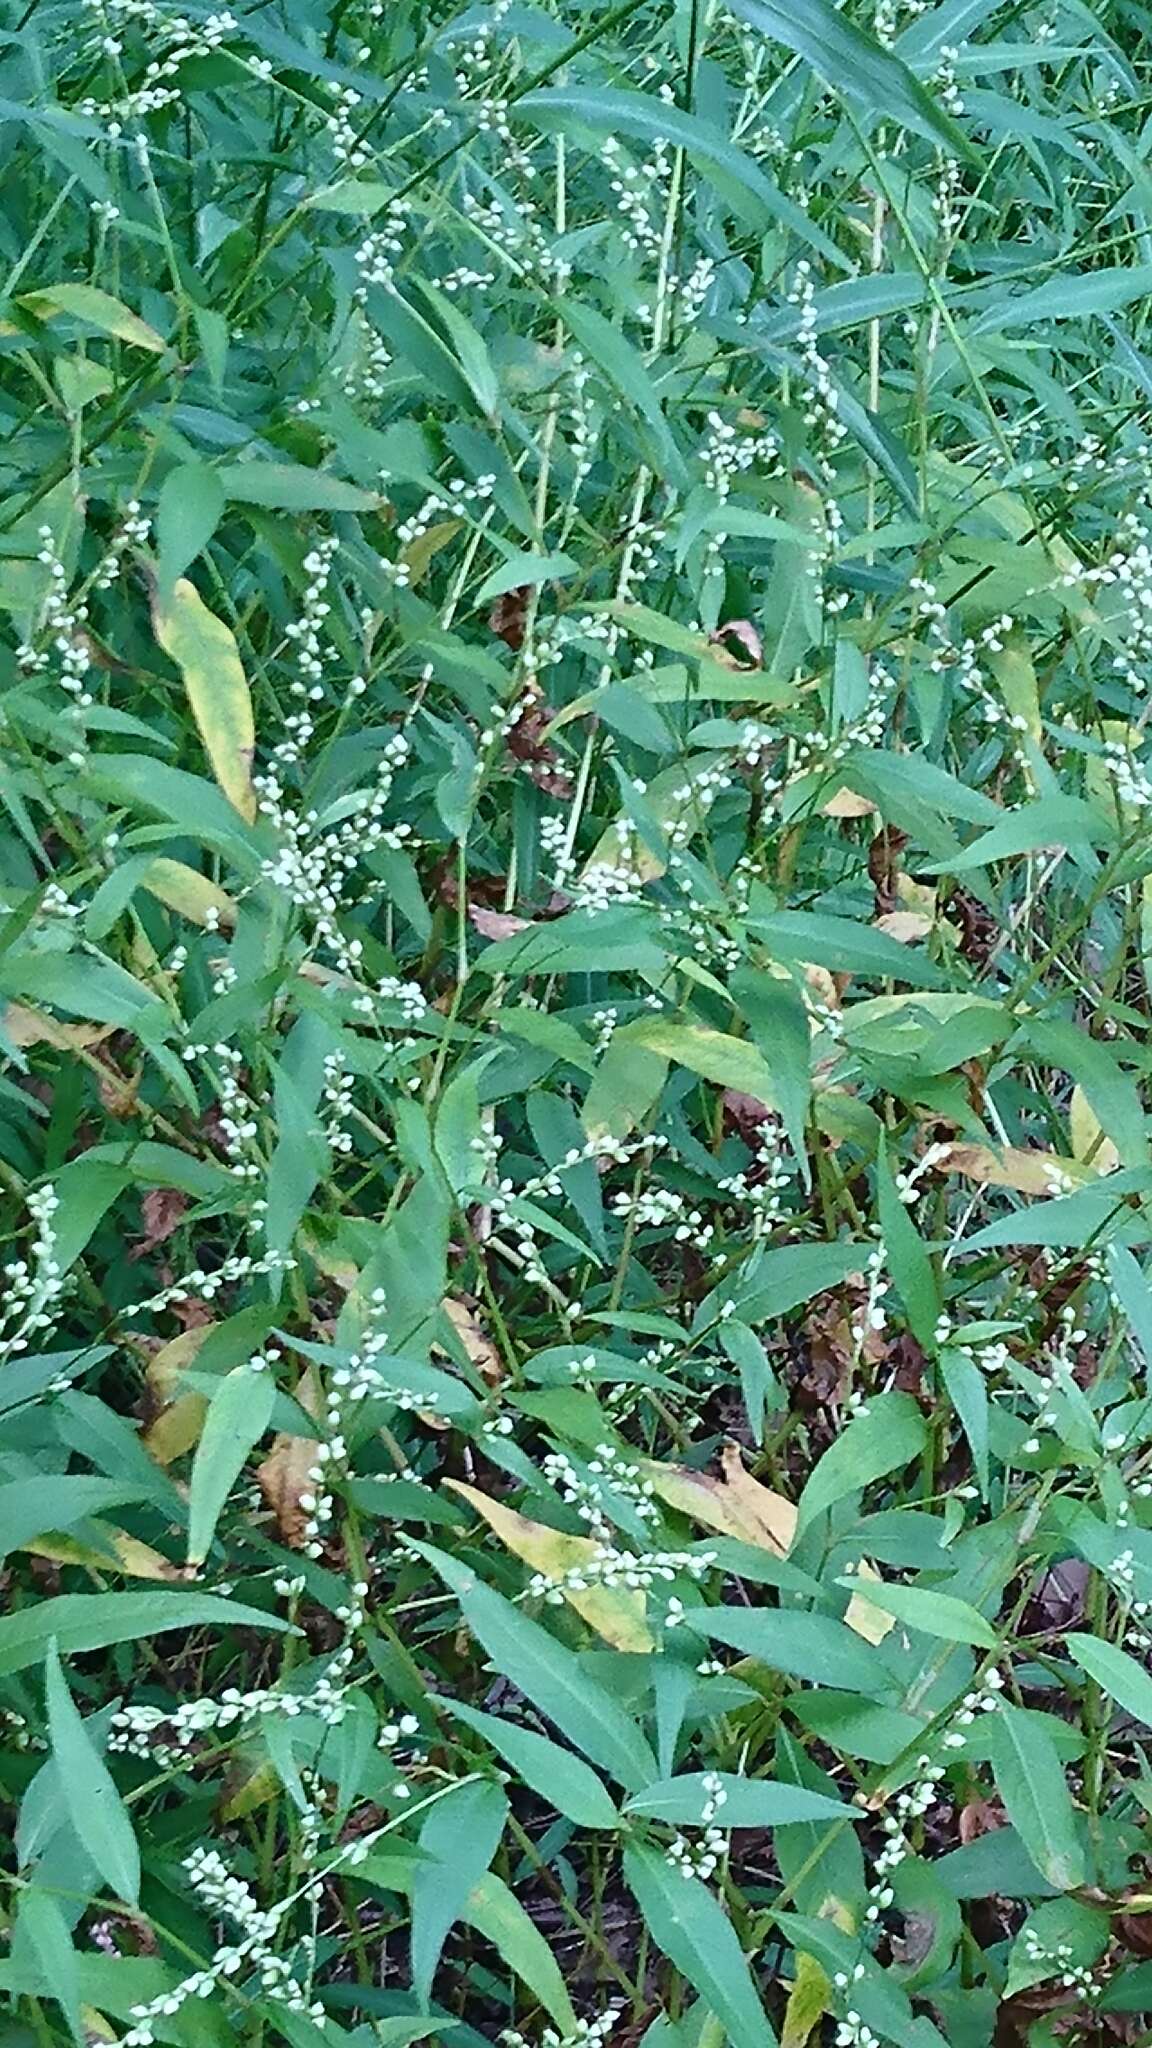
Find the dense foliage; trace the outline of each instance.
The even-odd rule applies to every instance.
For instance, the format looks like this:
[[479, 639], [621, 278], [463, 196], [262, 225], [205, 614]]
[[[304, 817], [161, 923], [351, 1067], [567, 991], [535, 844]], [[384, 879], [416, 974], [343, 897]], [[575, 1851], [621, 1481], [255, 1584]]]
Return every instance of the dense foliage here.
[[1152, 1160], [1145, 1110], [1152, 941], [1152, 514], [1147, 12], [1126, 0], [488, 0], [261, 0], [216, 13], [150, 0], [7, 0], [0, 12], [0, 704], [1, 1802], [13, 1830], [0, 1893], [4, 2047], [242, 2043], [649, 2048], [967, 2048], [1151, 2040]]

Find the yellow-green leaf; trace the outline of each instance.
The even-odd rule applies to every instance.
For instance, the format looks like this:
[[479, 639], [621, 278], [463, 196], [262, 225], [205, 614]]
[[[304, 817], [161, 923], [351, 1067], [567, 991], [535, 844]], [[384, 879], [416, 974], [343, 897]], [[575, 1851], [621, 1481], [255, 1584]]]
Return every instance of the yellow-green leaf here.
[[829, 1981], [824, 1969], [812, 1955], [799, 1951], [796, 1956], [796, 1972], [786, 2009], [780, 2038], [781, 2048], [803, 2048], [828, 2009], [831, 1993]]
[[143, 886], [166, 905], [198, 925], [228, 927], [235, 923], [236, 907], [230, 896], [215, 883], [184, 863], [159, 856], [149, 866], [143, 877]]
[[115, 297], [99, 288], [83, 283], [59, 283], [21, 296], [16, 302], [38, 319], [45, 320], [61, 315], [78, 319], [108, 336], [156, 353], [162, 353], [167, 345], [162, 336]]
[[235, 639], [229, 627], [206, 606], [192, 582], [178, 577], [170, 592], [157, 589], [153, 596], [153, 623], [156, 639], [181, 672], [189, 702], [219, 786], [244, 819], [254, 819], [256, 806], [251, 776], [255, 734], [251, 697]]

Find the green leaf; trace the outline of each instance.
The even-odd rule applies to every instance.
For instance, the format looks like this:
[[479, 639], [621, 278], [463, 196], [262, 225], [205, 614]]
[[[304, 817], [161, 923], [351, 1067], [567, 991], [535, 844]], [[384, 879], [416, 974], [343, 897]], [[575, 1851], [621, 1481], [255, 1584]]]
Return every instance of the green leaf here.
[[46, 1701], [53, 1758], [72, 1827], [100, 1876], [116, 1896], [130, 1905], [138, 1903], [140, 1884], [140, 1853], [129, 1817], [99, 1749], [94, 1744], [72, 1699], [54, 1641], [48, 1648], [45, 1667]]
[[69, 1928], [57, 1898], [33, 1884], [19, 1892], [12, 1946], [16, 1952], [25, 1951], [38, 1967], [46, 1987], [46, 1995], [59, 2005], [78, 2048], [85, 2048], [89, 2038], [82, 2016], [78, 1960]]
[[268, 1429], [275, 1400], [275, 1383], [271, 1373], [245, 1364], [225, 1374], [211, 1400], [195, 1454], [189, 1486], [189, 1527], [187, 1557], [190, 1565], [201, 1564], [208, 1554], [220, 1513], [250, 1451]]
[[369, 292], [373, 321], [398, 355], [402, 356], [420, 376], [429, 389], [473, 417], [477, 411], [477, 400], [469, 376], [433, 324], [429, 321], [390, 284]]
[[940, 108], [903, 62], [853, 23], [828, 0], [731, 0], [732, 11], [754, 28], [800, 55], [835, 92], [871, 115], [894, 121], [933, 142], [944, 143], [951, 155], [979, 163], [979, 157], [956, 122]]
[[226, 495], [218, 470], [204, 462], [188, 462], [170, 470], [159, 492], [155, 521], [158, 550], [158, 574], [161, 587], [167, 591], [209, 544], [224, 510]]
[[1017, 1934], [1011, 1952], [1005, 1993], [1008, 1998], [1067, 1971], [1092, 1969], [1110, 1944], [1110, 1918], [1106, 1909], [1069, 1898], [1046, 1901], [1031, 1912]]
[[46, 1532], [66, 1530], [86, 1518], [146, 1497], [146, 1488], [115, 1479], [78, 1474], [46, 1474], [42, 1477], [14, 1480], [0, 1485], [0, 1558]]
[[728, 1772], [677, 1775], [660, 1781], [626, 1803], [626, 1811], [682, 1825], [701, 1825], [704, 1807], [724, 1794], [714, 1818], [721, 1827], [772, 1827], [819, 1820], [855, 1820], [863, 1817], [860, 1812], [824, 1795], [780, 1781], [750, 1779]]
[[487, 975], [521, 975], [542, 973], [659, 972], [667, 968], [667, 955], [659, 937], [659, 928], [647, 909], [637, 904], [597, 914], [578, 909], [546, 923], [529, 924], [523, 932], [489, 944], [476, 960], [477, 971]]
[[716, 1319], [721, 1302], [734, 1297], [742, 1319], [753, 1326], [779, 1319], [817, 1295], [840, 1284], [850, 1273], [863, 1273], [871, 1247], [849, 1242], [801, 1244], [772, 1248], [751, 1259], [737, 1283], [727, 1283], [704, 1303], [697, 1325]]
[[973, 322], [971, 331], [977, 334], [1019, 325], [1032, 326], [1044, 320], [1082, 319], [1093, 315], [1111, 313], [1134, 301], [1146, 299], [1152, 289], [1152, 263], [1057, 275], [1031, 290], [1011, 296], [998, 296], [996, 303]]
[[927, 866], [925, 873], [969, 873], [988, 865], [1047, 847], [1114, 844], [1116, 836], [1116, 824], [1083, 799], [1058, 793], [1021, 807], [957, 854]]
[[801, 965], [812, 963], [836, 972], [872, 975], [893, 979], [914, 987], [936, 989], [945, 987], [945, 976], [929, 959], [885, 934], [850, 920], [821, 913], [785, 911], [749, 919], [749, 930], [766, 944], [775, 958]]
[[158, 587], [153, 594], [153, 628], [157, 641], [181, 672], [189, 703], [219, 786], [243, 819], [251, 821], [257, 813], [251, 776], [256, 734], [251, 699], [236, 641], [229, 627], [205, 605], [194, 585], [180, 576], [169, 592]]
[[1152, 1678], [1142, 1665], [1120, 1648], [1104, 1639], [1073, 1632], [1066, 1639], [1065, 1647], [1083, 1671], [1101, 1687], [1125, 1712], [1152, 1730]]
[[448, 1933], [465, 1908], [468, 1896], [488, 1868], [503, 1832], [509, 1809], [506, 1795], [490, 1780], [461, 1783], [428, 1810], [420, 1830], [419, 1845], [428, 1861], [417, 1866], [412, 1889], [411, 1960], [413, 1987], [419, 2004], [428, 2009], [434, 1976]]
[[547, 1738], [511, 1720], [502, 1719], [454, 1700], [442, 1702], [450, 1713], [476, 1731], [511, 1765], [519, 1778], [551, 1806], [579, 1826], [599, 1829], [617, 1827], [620, 1815], [599, 1777], [578, 1757]]
[[488, 1871], [470, 1891], [461, 1916], [496, 1948], [503, 1960], [543, 2007], [563, 2035], [570, 2037], [579, 2033], [579, 2024], [559, 1965], [547, 1941], [510, 1888], [493, 1871]]
[[837, 1583], [868, 1601], [910, 1628], [956, 1643], [964, 1643], [990, 1649], [998, 1647], [998, 1636], [984, 1617], [967, 1602], [952, 1595], [917, 1585], [904, 1585], [882, 1580], [852, 1576], [839, 1578]]
[[771, 1668], [808, 1683], [875, 1695], [893, 1691], [894, 1675], [883, 1654], [842, 1622], [828, 1615], [767, 1608], [724, 1607], [689, 1608], [686, 1618], [697, 1631], [734, 1648]]
[[1006, 1702], [1001, 1702], [994, 1718], [991, 1745], [992, 1763], [996, 1784], [1009, 1817], [1039, 1870], [1059, 1891], [1070, 1891], [1087, 1882], [1086, 1862], [1063, 1767], [1049, 1737], [1037, 1723]]
[[498, 377], [485, 340], [478, 330], [448, 295], [425, 277], [419, 280], [420, 294], [432, 308], [440, 326], [444, 330], [461, 372], [477, 405], [490, 421], [497, 422], [500, 406], [500, 390]]
[[[838, 1912], [851, 1924], [859, 1921], [868, 1888], [861, 1845], [855, 1830], [842, 1821], [831, 1823], [825, 1819], [776, 1829], [773, 1838], [773, 1850], [781, 1875], [804, 1913]], [[776, 1735], [775, 1768], [779, 1780], [832, 1798], [837, 1789], [829, 1775], [812, 1761], [802, 1744], [781, 1724]], [[793, 1695], [796, 1700], [812, 1701], [824, 1696], [813, 1692]]]
[[989, 1483], [989, 1400], [985, 1379], [978, 1366], [960, 1350], [947, 1346], [940, 1352], [939, 1365], [944, 1387], [959, 1419], [970, 1448], [981, 1493], [986, 1497]]
[[567, 86], [528, 93], [517, 104], [517, 114], [547, 130], [581, 128], [630, 137], [649, 143], [662, 140], [687, 151], [693, 165], [712, 177], [736, 210], [757, 225], [766, 226], [775, 219], [841, 271], [848, 266], [842, 251], [813, 221], [810, 215], [768, 178], [759, 164], [708, 120], [649, 95], [616, 89]]
[[1030, 1045], [1041, 1060], [1064, 1069], [1079, 1083], [1102, 1129], [1112, 1140], [1125, 1167], [1136, 1167], [1147, 1163], [1149, 1155], [1143, 1104], [1136, 1082], [1123, 1071], [1113, 1048], [1062, 1018], [1028, 1020], [1024, 1027]]
[[936, 1348], [936, 1328], [942, 1312], [942, 1299], [931, 1259], [906, 1207], [898, 1195], [888, 1162], [886, 1147], [883, 1141], [877, 1167], [878, 1208], [887, 1267], [899, 1293], [913, 1334], [924, 1349], [931, 1353]]
[[623, 333], [592, 306], [580, 300], [568, 299], [565, 303], [565, 321], [585, 354], [599, 367], [612, 389], [640, 416], [649, 430], [656, 465], [671, 483], [686, 489], [689, 479], [684, 459], [669, 427], [659, 397], [643, 359]]
[[907, 1393], [889, 1392], [871, 1399], [866, 1413], [853, 1419], [819, 1460], [805, 1486], [799, 1504], [798, 1533], [839, 1500], [902, 1468], [922, 1452], [927, 1440], [927, 1425], [916, 1402]]
[[807, 1011], [797, 985], [790, 979], [760, 972], [743, 965], [729, 977], [729, 994], [748, 1024], [751, 1035], [772, 1077], [773, 1096], [794, 1153], [807, 1181], [808, 1167], [805, 1129], [811, 1097], [811, 1033]]
[[564, 580], [579, 572], [579, 564], [572, 556], [561, 553], [546, 555], [522, 551], [514, 554], [486, 577], [475, 593], [475, 603], [483, 604], [514, 589], [525, 587], [535, 587], [550, 581]]
[[156, 996], [122, 966], [99, 957], [57, 953], [30, 955], [13, 950], [0, 963], [0, 993], [52, 1006], [72, 1016], [138, 1031], [146, 1020], [149, 1026], [163, 1022], [163, 1008]]
[[625, 1851], [624, 1873], [652, 1939], [701, 1998], [723, 2028], [733, 2048], [776, 2048], [774, 2033], [768, 2021], [736, 1935], [715, 1894], [697, 1879], [672, 1868], [658, 1849], [636, 1844]]
[[465, 1621], [482, 1644], [499, 1672], [516, 1686], [587, 1756], [629, 1790], [636, 1790], [658, 1777], [655, 1760], [631, 1717], [587, 1671], [575, 1655], [495, 1591], [476, 1579], [458, 1595]]
[[50, 1642], [55, 1639], [61, 1654], [69, 1657], [174, 1629], [250, 1627], [284, 1631], [290, 1626], [284, 1619], [242, 1603], [205, 1594], [172, 1590], [59, 1595], [0, 1618], [0, 1676], [37, 1664], [46, 1656]]
[[215, 471], [221, 490], [228, 501], [293, 512], [356, 512], [376, 509], [381, 502], [379, 497], [327, 472], [292, 463], [275, 463], [254, 460], [224, 465]]

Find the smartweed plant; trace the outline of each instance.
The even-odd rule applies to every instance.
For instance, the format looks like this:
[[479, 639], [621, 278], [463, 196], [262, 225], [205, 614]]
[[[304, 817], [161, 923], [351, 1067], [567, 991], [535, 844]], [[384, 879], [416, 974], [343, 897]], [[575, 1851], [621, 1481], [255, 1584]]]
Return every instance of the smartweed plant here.
[[1152, 408], [1148, 12], [1126, 0], [352, 0], [6, 0], [0, 12], [0, 804], [0, 1558], [0, 1793], [13, 1840], [3, 1865], [0, 2046], [598, 2048], [1030, 2048], [1152, 2041], [1152, 1156], [1146, 1112], [1152, 984]]

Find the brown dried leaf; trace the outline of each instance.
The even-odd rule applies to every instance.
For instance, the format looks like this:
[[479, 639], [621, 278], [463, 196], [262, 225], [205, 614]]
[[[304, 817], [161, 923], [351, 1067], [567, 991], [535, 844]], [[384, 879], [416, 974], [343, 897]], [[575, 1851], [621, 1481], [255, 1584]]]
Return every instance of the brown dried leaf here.
[[766, 1122], [774, 1118], [775, 1113], [770, 1106], [755, 1096], [733, 1089], [725, 1089], [723, 1097], [723, 1107], [726, 1115], [745, 1142], [754, 1144], [761, 1126]]
[[458, 1298], [445, 1297], [441, 1305], [471, 1362], [489, 1386], [500, 1386], [506, 1377], [502, 1361], [497, 1350], [481, 1327], [473, 1310]]
[[143, 1194], [141, 1204], [145, 1235], [128, 1255], [132, 1261], [138, 1260], [170, 1236], [178, 1227], [189, 1206], [187, 1196], [175, 1188], [151, 1188]]
[[504, 592], [495, 599], [489, 614], [488, 623], [490, 630], [514, 652], [518, 652], [523, 645], [525, 634], [527, 608], [533, 586], [523, 585]]
[[[591, 1538], [569, 1535], [529, 1519], [491, 1499], [476, 1488], [449, 1478], [443, 1484], [466, 1500], [510, 1550], [536, 1571], [556, 1580], [591, 1563], [601, 1547]], [[619, 1650], [643, 1654], [655, 1646], [646, 1622], [644, 1597], [641, 1593], [596, 1586], [586, 1591], [564, 1591], [563, 1597], [603, 1639]]]
[[[864, 1595], [853, 1593], [844, 1614], [845, 1623], [864, 1639], [875, 1645], [881, 1644], [896, 1624], [896, 1619], [870, 1602]], [[866, 1559], [861, 1559], [858, 1568], [858, 1577], [882, 1583], [882, 1574]]]
[[878, 918], [896, 909], [901, 855], [908, 842], [908, 835], [891, 824], [886, 824], [874, 835], [869, 848], [868, 867], [875, 891], [874, 909]]
[[1143, 1957], [1152, 1957], [1152, 1912], [1144, 1911], [1137, 1913], [1120, 1913], [1114, 1919], [1112, 1925], [1117, 1938], [1133, 1953]]
[[139, 1089], [142, 1077], [142, 1071], [128, 1077], [110, 1066], [105, 1066], [100, 1069], [97, 1082], [98, 1093], [102, 1105], [111, 1117], [118, 1121], [125, 1120], [137, 1114]]
[[832, 818], [849, 819], [861, 818], [875, 812], [876, 806], [872, 801], [859, 795], [845, 785], [836, 790], [828, 800], [820, 807], [823, 814]]
[[39, 1043], [45, 1043], [62, 1050], [85, 1048], [99, 1043], [111, 1035], [114, 1026], [79, 1023], [67, 1024], [30, 1006], [16, 1002], [6, 1004], [0, 1017], [0, 1032], [13, 1046], [23, 1048]]
[[544, 793], [560, 798], [571, 797], [575, 780], [548, 735], [553, 712], [537, 686], [530, 684], [525, 690], [506, 732], [508, 750], [514, 758], [524, 764], [532, 780]]
[[530, 921], [510, 913], [487, 909], [477, 905], [469, 905], [468, 912], [469, 920], [477, 931], [484, 937], [495, 940], [517, 936], [529, 928]]
[[[709, 636], [709, 644], [718, 650], [714, 657], [721, 665], [735, 669], [758, 668], [762, 665], [763, 647], [761, 636], [753, 623], [745, 618], [721, 623]], [[734, 640], [747, 658], [741, 661], [730, 644]]]
[[[303, 1549], [310, 1539], [308, 1528], [310, 1513], [301, 1507], [301, 1495], [311, 1495], [315, 1486], [308, 1474], [316, 1462], [316, 1439], [278, 1432], [267, 1455], [256, 1469], [255, 1478], [275, 1518], [280, 1536], [291, 1549]], [[310, 1365], [301, 1375], [294, 1391], [296, 1400], [308, 1415], [318, 1418], [325, 1404], [318, 1371]]]
[[841, 1008], [841, 991], [838, 981], [828, 969], [812, 964], [805, 964], [803, 971], [810, 996], [833, 1012], [839, 1012]]
[[1007, 1816], [999, 1801], [991, 1801], [975, 1794], [961, 1809], [958, 1818], [958, 1830], [961, 1843], [965, 1845], [983, 1835], [1001, 1828], [1006, 1824]]
[[912, 944], [926, 938], [934, 928], [934, 920], [929, 916], [918, 911], [898, 909], [886, 912], [873, 920], [873, 928], [886, 934], [902, 944]]

